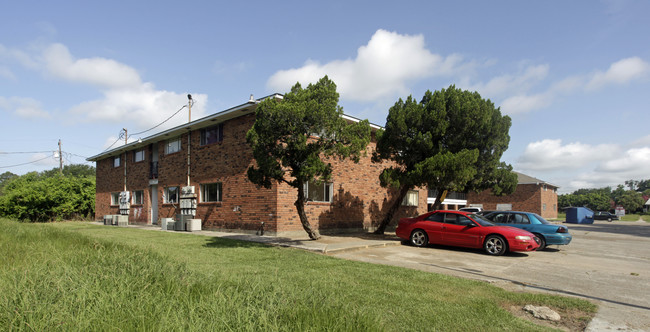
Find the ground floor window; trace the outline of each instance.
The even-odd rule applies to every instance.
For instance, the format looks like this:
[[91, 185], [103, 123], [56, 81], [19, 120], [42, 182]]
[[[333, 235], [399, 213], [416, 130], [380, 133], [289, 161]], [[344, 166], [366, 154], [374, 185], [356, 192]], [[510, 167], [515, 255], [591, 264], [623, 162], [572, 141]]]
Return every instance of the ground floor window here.
[[401, 205], [404, 206], [418, 206], [419, 196], [419, 191], [413, 190], [409, 190], [403, 200]]
[[320, 202], [332, 202], [333, 183], [326, 183], [324, 182], [319, 184], [315, 181], [310, 181], [304, 184], [304, 189], [307, 201]]
[[136, 190], [138, 191], [133, 191], [132, 195], [133, 199], [133, 204], [138, 205], [144, 204], [144, 191], [142, 190]]
[[119, 205], [120, 199], [120, 192], [115, 192], [111, 193], [111, 205]]
[[201, 184], [200, 187], [201, 202], [222, 202], [222, 183], [208, 183], [206, 184]]
[[164, 203], [178, 203], [179, 195], [179, 188], [178, 186], [174, 186], [172, 187], [166, 187], [164, 190], [163, 199]]

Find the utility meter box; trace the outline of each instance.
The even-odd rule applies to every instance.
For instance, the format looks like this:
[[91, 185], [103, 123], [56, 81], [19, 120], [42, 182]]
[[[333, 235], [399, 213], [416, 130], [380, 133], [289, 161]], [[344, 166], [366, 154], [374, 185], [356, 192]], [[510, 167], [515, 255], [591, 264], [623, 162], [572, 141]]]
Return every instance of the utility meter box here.
[[123, 215], [129, 215], [130, 203], [130, 192], [128, 191], [121, 191], [119, 195], [119, 206], [120, 214]]
[[180, 202], [181, 215], [187, 215], [194, 216], [196, 215], [197, 201], [197, 197], [194, 186], [186, 186], [181, 188]]

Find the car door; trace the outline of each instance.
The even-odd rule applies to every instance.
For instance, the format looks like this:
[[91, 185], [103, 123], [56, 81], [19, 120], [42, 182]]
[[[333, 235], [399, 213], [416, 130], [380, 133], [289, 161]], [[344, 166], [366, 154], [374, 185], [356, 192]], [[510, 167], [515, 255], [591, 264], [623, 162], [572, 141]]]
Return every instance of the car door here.
[[471, 219], [461, 214], [451, 213], [445, 213], [445, 217], [442, 232], [442, 236], [444, 244], [458, 246], [475, 248], [476, 247], [480, 247], [480, 237], [476, 230], [478, 228], [476, 227], [466, 225], [468, 221], [474, 223]]
[[533, 228], [531, 224], [530, 220], [526, 214], [518, 213], [513, 213], [510, 219], [512, 224], [508, 226], [513, 226], [519, 228], [532, 232]]
[[435, 213], [428, 216], [421, 221], [418, 226], [423, 229], [427, 233], [430, 243], [443, 244], [442, 236], [444, 221], [444, 213]]

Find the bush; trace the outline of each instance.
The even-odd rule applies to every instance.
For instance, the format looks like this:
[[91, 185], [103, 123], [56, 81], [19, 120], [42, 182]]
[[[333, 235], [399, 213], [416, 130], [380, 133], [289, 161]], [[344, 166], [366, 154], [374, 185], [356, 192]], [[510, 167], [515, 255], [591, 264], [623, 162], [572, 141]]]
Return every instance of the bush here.
[[10, 180], [4, 187], [3, 194], [0, 198], [0, 215], [24, 221], [39, 222], [71, 219], [80, 216], [93, 216], [95, 207], [95, 178], [90, 176], [75, 177], [58, 175], [46, 176], [33, 172]]

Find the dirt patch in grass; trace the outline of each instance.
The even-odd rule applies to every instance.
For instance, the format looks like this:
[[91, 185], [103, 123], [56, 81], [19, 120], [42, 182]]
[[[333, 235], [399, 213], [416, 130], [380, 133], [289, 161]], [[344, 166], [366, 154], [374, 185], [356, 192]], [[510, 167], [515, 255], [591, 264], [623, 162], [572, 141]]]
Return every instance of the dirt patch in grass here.
[[523, 309], [524, 305], [507, 304], [503, 307], [517, 317], [530, 321], [536, 324], [566, 331], [584, 331], [595, 314], [596, 313], [585, 312], [580, 310], [572, 309], [567, 310], [562, 308], [548, 307], [561, 315], [561, 320], [556, 322], [557, 321], [544, 320], [536, 318], [530, 313]]

